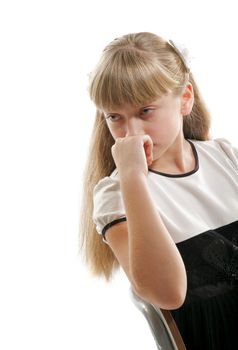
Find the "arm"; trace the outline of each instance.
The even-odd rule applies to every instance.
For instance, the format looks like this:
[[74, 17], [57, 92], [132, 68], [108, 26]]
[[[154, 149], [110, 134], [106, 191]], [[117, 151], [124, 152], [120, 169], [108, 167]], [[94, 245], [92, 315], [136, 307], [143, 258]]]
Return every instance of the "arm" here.
[[163, 223], [155, 207], [149, 192], [145, 177], [139, 177], [128, 180], [125, 179], [121, 184], [122, 195], [124, 200], [127, 218], [127, 222], [120, 223], [110, 228], [107, 233], [107, 240], [122, 267], [123, 267], [137, 294], [151, 303], [165, 309], [176, 309], [183, 303], [186, 293], [186, 271], [182, 259], [176, 246]]
[[[120, 223], [110, 228], [106, 233], [107, 240], [122, 267], [123, 267], [137, 294], [151, 303], [156, 305], [164, 309], [174, 309], [179, 307], [183, 303], [186, 293], [187, 284], [186, 273], [182, 258], [177, 248], [165, 226], [155, 206], [149, 191], [146, 178], [146, 173], [142, 171], [138, 168], [139, 160], [133, 160], [136, 165], [133, 169], [129, 166], [130, 162], [119, 172], [121, 190], [127, 218], [127, 222]], [[122, 148], [120, 148], [120, 156], [123, 160], [123, 155]], [[121, 160], [117, 158], [119, 167]], [[126, 149], [128, 156], [128, 149], [128, 143]]]

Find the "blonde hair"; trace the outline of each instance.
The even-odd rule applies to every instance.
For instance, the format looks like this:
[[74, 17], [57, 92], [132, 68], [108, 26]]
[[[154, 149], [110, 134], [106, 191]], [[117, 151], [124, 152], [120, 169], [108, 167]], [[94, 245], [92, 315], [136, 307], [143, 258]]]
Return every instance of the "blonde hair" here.
[[118, 268], [119, 264], [109, 246], [102, 241], [102, 237], [98, 234], [92, 219], [93, 207], [93, 190], [98, 181], [105, 176], [109, 176], [116, 167], [111, 152], [111, 147], [114, 142], [105, 121], [103, 110], [119, 107], [126, 103], [134, 105], [140, 105], [152, 101], [169, 92], [180, 95], [189, 81], [193, 85], [194, 95], [194, 104], [190, 115], [183, 118], [183, 130], [185, 138], [199, 140], [208, 140], [211, 120], [210, 116], [192, 74], [187, 68], [177, 51], [166, 41], [157, 35], [146, 32], [125, 35], [112, 41], [104, 50], [100, 60], [94, 71], [90, 74], [89, 94], [97, 109], [95, 122], [92, 133], [88, 159], [85, 169], [84, 182], [83, 186], [84, 190], [81, 215], [81, 246], [84, 250], [86, 260], [93, 274], [98, 276], [103, 275], [108, 281], [113, 274], [113, 271]]

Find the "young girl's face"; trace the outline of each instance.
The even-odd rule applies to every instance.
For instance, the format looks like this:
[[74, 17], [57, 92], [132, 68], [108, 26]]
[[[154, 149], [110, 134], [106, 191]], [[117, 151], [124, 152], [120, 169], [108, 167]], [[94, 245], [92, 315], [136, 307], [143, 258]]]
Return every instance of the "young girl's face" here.
[[151, 137], [153, 144], [153, 160], [160, 158], [178, 139], [181, 143], [181, 135], [183, 138], [183, 108], [184, 96], [174, 96], [171, 92], [150, 103], [139, 106], [126, 105], [119, 109], [104, 112], [107, 124], [112, 136], [114, 139], [143, 134], [147, 134]]

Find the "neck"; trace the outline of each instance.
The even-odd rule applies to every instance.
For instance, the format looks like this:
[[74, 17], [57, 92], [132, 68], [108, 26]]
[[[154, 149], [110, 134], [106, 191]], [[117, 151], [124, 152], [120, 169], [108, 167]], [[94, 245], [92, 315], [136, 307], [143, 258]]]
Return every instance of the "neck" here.
[[168, 148], [165, 152], [162, 157], [156, 160], [152, 164], [151, 169], [166, 173], [175, 174], [185, 173], [191, 171], [195, 168], [195, 160], [191, 145], [188, 141], [181, 137], [180, 139], [176, 140], [176, 142]]

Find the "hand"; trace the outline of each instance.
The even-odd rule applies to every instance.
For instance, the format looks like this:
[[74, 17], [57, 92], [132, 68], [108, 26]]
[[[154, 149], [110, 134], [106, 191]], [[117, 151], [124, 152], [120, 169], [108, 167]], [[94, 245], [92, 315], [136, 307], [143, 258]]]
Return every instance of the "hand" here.
[[130, 136], [123, 138], [117, 138], [114, 145], [112, 147], [112, 155], [114, 159], [117, 168], [120, 175], [127, 173], [128, 174], [132, 174], [132, 173], [136, 175], [141, 173], [147, 175], [148, 171], [148, 166], [152, 164], [153, 158], [153, 144], [151, 139], [149, 135], [138, 135], [134, 136]]

